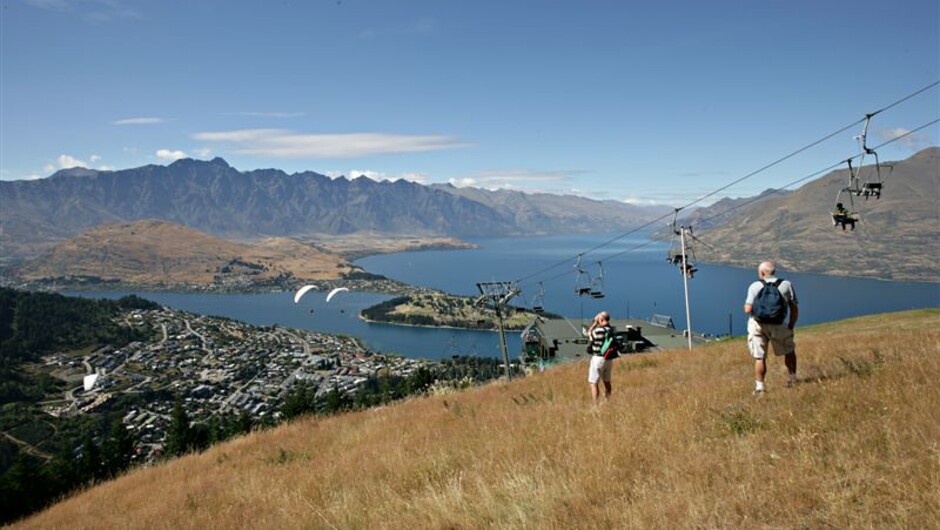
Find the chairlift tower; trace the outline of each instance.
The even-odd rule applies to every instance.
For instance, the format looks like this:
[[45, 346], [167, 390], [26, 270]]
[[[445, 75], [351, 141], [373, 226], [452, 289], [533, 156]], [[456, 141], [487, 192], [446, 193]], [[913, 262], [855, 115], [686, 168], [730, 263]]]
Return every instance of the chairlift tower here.
[[509, 359], [505, 335], [503, 318], [507, 304], [511, 299], [520, 294], [519, 290], [513, 282], [481, 282], [476, 284], [481, 294], [478, 302], [491, 304], [496, 312], [501, 350], [504, 363], [507, 380], [511, 380], [511, 375]]
[[685, 302], [687, 325], [688, 347], [691, 352], [692, 348], [692, 329], [690, 315], [690, 307], [688, 281], [690, 274], [687, 273], [689, 265], [687, 261], [686, 240], [686, 233], [691, 230], [685, 226], [681, 226], [679, 230], [682, 254], [682, 266], [685, 297]]

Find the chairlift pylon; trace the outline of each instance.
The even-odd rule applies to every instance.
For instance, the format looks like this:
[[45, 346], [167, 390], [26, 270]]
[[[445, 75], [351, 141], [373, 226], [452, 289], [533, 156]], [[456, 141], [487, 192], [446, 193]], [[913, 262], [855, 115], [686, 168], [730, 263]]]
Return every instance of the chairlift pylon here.
[[695, 265], [694, 249], [690, 241], [686, 242], [684, 254], [680, 241], [677, 236], [681, 236], [681, 230], [687, 230], [691, 236], [691, 229], [684, 226], [677, 228], [675, 219], [672, 224], [674, 235], [667, 254], [666, 261], [680, 269], [680, 273], [685, 275], [690, 279], [694, 278], [694, 275], [698, 270]]

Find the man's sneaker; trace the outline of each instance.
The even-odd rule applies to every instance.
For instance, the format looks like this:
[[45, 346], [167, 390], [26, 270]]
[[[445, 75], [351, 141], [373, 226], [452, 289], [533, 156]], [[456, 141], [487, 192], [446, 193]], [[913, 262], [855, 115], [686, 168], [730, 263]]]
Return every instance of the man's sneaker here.
[[762, 397], [765, 391], [764, 389], [755, 389], [753, 392], [753, 396], [756, 398], [758, 398]]

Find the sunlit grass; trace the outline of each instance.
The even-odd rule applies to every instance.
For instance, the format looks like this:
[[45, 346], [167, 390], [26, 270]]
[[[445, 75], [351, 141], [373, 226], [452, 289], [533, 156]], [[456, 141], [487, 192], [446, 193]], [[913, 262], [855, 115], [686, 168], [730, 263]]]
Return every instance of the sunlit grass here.
[[940, 310], [874, 316], [797, 330], [801, 382], [788, 389], [782, 359], [770, 360], [767, 395], [757, 400], [751, 396], [753, 369], [742, 338], [695, 349], [625, 357], [616, 362], [612, 401], [597, 408], [591, 405], [584, 362], [562, 366], [522, 380], [412, 400], [377, 409], [328, 418], [307, 418], [268, 432], [258, 432], [183, 459], [137, 471], [84, 492], [16, 526], [16, 528], [362, 528], [930, 528], [940, 519]]

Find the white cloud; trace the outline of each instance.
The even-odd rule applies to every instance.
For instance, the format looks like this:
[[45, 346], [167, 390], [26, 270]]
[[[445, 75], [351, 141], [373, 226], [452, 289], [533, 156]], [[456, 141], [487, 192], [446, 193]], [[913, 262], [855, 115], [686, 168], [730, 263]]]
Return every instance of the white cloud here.
[[654, 198], [643, 198], [632, 195], [629, 195], [619, 200], [626, 204], [640, 206], [646, 206], [661, 205], [661, 202]]
[[147, 125], [164, 123], [166, 121], [162, 118], [156, 117], [136, 117], [132, 118], [128, 118], [116, 120], [111, 123], [114, 125]]
[[57, 11], [65, 11], [69, 9], [69, 3], [65, 0], [27, 0], [27, 4], [40, 8]]
[[275, 111], [271, 112], [259, 111], [243, 111], [235, 113], [237, 115], [253, 117], [283, 118], [292, 118], [305, 116], [306, 112], [279, 112]]
[[461, 178], [451, 178], [448, 182], [452, 185], [456, 187], [479, 187], [479, 182], [475, 179], [471, 177], [463, 177]]
[[193, 151], [194, 155], [200, 158], [208, 158], [212, 153], [211, 149], [205, 148], [199, 148], [201, 149], [196, 149]]
[[641, 197], [633, 194], [627, 194], [621, 198], [617, 199], [616, 192], [613, 196], [599, 197], [595, 194], [591, 196], [597, 199], [610, 198], [614, 198], [623, 202], [629, 204], [641, 206], [666, 206], [677, 207], [696, 202], [695, 206], [708, 206], [724, 198], [738, 198], [724, 193], [706, 196], [711, 192], [703, 192], [692, 189], [683, 190], [665, 191], [653, 191]]
[[155, 153], [157, 157], [165, 160], [169, 160], [173, 161], [189, 157], [184, 151], [180, 150], [159, 149]]
[[64, 169], [68, 168], [79, 167], [87, 168], [91, 165], [81, 160], [66, 154], [63, 154], [58, 157], [57, 161], [59, 168]]
[[558, 184], [568, 183], [572, 177], [586, 173], [584, 170], [552, 170], [540, 171], [525, 169], [507, 169], [503, 170], [488, 170], [475, 175], [471, 175], [449, 179], [450, 183], [457, 187], [480, 187], [488, 189], [523, 189], [527, 191], [546, 191], [546, 186], [556, 189]]
[[353, 169], [346, 172], [338, 171], [327, 171], [323, 174], [333, 179], [345, 176], [352, 179], [363, 176], [375, 181], [387, 181], [394, 182], [399, 180], [403, 180], [425, 184], [429, 183], [429, 178], [426, 174], [411, 172], [395, 175], [390, 175], [384, 172], [372, 170]]
[[213, 132], [204, 132], [193, 135], [195, 139], [205, 141], [229, 142], [238, 144], [263, 141], [267, 138], [273, 138], [280, 134], [286, 134], [286, 131], [278, 129], [242, 129], [240, 130]]
[[931, 145], [930, 138], [919, 133], [913, 133], [909, 130], [904, 128], [896, 128], [892, 129], [884, 130], [878, 132], [880, 138], [885, 141], [897, 140], [895, 143], [912, 151], [918, 151]]
[[383, 154], [390, 154], [433, 151], [466, 147], [471, 145], [443, 135], [402, 135], [374, 133], [316, 134], [303, 134], [281, 129], [243, 129], [239, 130], [197, 133], [192, 137], [201, 141], [227, 143], [232, 145], [233, 152], [241, 155], [315, 159], [330, 158], [353, 158]]
[[357, 178], [361, 176], [364, 176], [372, 180], [377, 182], [382, 180], [386, 180], [386, 174], [382, 172], [369, 170], [363, 170], [353, 169], [348, 173], [351, 178]]
[[26, 0], [28, 4], [38, 8], [65, 13], [73, 13], [90, 22], [109, 22], [118, 18], [140, 18], [141, 14], [125, 0], [85, 0], [81, 1], [67, 0]]
[[430, 180], [428, 175], [420, 173], [407, 173], [400, 175], [391, 180], [404, 180], [414, 182], [421, 184], [428, 184]]
[[[67, 154], [62, 154], [57, 158], [55, 163], [48, 163], [43, 166], [43, 171], [50, 174], [59, 169], [66, 169], [78, 167], [91, 169], [95, 167], [95, 163], [100, 162], [103, 158], [99, 155], [93, 154], [88, 157], [88, 162]], [[99, 164], [95, 169], [104, 170], [113, 170], [112, 166]]]

